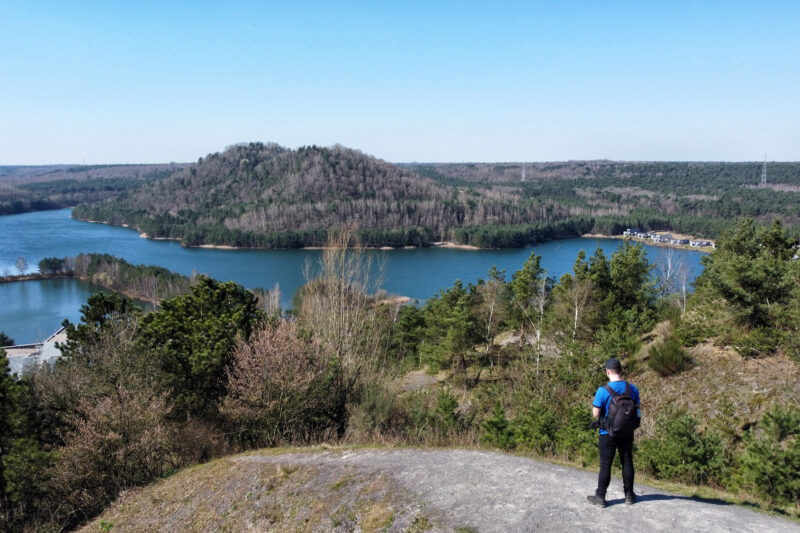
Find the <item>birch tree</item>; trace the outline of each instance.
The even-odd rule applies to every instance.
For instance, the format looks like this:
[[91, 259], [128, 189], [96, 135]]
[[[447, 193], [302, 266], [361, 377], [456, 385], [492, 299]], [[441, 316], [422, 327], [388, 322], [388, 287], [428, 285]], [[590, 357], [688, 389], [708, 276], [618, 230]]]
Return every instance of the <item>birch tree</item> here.
[[534, 335], [534, 344], [536, 353], [537, 371], [541, 352], [542, 330], [544, 322], [544, 313], [546, 304], [550, 291], [546, 272], [541, 266], [541, 256], [532, 253], [521, 270], [515, 273], [511, 283], [513, 304], [520, 318], [520, 343], [526, 343], [526, 329], [530, 328]]
[[680, 291], [681, 281], [681, 272], [686, 269], [686, 254], [671, 248], [661, 248], [656, 261], [656, 266], [655, 270], [658, 281], [658, 290], [659, 294], [662, 298], [666, 298]]

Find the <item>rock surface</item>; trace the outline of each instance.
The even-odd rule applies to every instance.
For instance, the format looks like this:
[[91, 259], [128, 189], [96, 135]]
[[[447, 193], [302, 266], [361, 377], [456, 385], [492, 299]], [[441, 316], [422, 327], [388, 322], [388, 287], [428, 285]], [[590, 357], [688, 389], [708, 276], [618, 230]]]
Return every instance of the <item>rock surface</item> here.
[[649, 531], [732, 531], [741, 532], [800, 531], [800, 524], [720, 501], [698, 499], [672, 494], [641, 484], [635, 484], [639, 500], [634, 506], [625, 506], [620, 479], [614, 477], [607, 496], [608, 507], [602, 509], [588, 504], [586, 495], [593, 493], [596, 483], [596, 473], [498, 453], [468, 450], [435, 450], [396, 449], [392, 450], [346, 450], [274, 455], [251, 455], [236, 457], [235, 461], [319, 466], [386, 476], [403, 488], [407, 498], [408, 517], [399, 517], [388, 530], [404, 531], [409, 517], [422, 508], [431, 519], [428, 531], [524, 532], [529, 531]]

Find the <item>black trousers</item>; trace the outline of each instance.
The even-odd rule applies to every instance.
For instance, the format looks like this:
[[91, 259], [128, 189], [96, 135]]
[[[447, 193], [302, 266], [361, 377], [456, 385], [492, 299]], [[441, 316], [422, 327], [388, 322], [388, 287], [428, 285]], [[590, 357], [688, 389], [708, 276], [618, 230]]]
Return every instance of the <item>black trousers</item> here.
[[622, 467], [623, 486], [625, 493], [632, 492], [634, 481], [633, 452], [633, 436], [625, 438], [623, 437], [611, 437], [607, 435], [600, 435], [598, 443], [600, 466], [596, 495], [604, 498], [608, 487], [610, 483], [611, 474], [611, 470], [616, 451], [619, 451]]

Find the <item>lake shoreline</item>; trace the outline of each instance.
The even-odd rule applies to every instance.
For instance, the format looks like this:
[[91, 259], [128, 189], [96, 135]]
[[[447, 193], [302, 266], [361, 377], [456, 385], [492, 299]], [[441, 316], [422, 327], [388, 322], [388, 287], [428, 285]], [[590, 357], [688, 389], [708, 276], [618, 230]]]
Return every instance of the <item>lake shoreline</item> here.
[[[249, 288], [280, 286], [280, 301], [283, 308], [291, 308], [291, 297], [306, 281], [303, 269], [308, 262], [317, 269], [321, 253], [317, 250], [245, 250], [235, 251], [194, 249], [180, 246], [178, 242], [160, 242], [139, 237], [140, 232], [108, 224], [86, 224], [71, 217], [69, 208], [0, 218], [0, 241], [4, 242], [2, 262], [9, 274], [17, 274], [16, 262], [20, 256], [26, 258], [31, 274], [40, 260], [50, 257], [74, 257], [83, 253], [108, 254], [125, 260], [131, 265], [154, 265], [189, 277], [194, 270], [223, 281], [230, 280]], [[589, 256], [600, 246], [609, 255], [621, 242], [574, 237], [512, 249], [462, 250], [456, 248], [422, 247], [406, 250], [369, 252], [383, 257], [374, 265], [376, 278], [383, 273], [381, 286], [388, 294], [402, 295], [423, 303], [460, 279], [464, 285], [485, 279], [492, 266], [510, 273], [518, 271], [533, 252], [542, 257], [542, 265], [553, 277], [570, 272], [581, 249]], [[38, 330], [49, 333], [53, 326], [68, 318], [73, 322], [80, 321], [79, 309], [91, 293], [100, 289], [79, 280], [42, 281], [36, 283], [0, 283], [0, 301], [4, 301], [0, 322], [8, 334], [20, 340], [36, 338]], [[692, 279], [702, 272], [699, 250], [677, 250], [675, 254], [687, 254]], [[662, 256], [656, 248], [645, 244], [650, 262], [658, 262]], [[142, 293], [151, 296], [147, 289]]]
[[44, 274], [37, 273], [32, 274], [0, 276], [0, 284], [30, 281], [44, 281], [65, 279], [81, 281], [99, 289], [116, 292], [129, 298], [156, 306], [159, 305], [160, 301], [136, 294], [129, 291], [111, 288], [92, 282], [90, 277], [77, 276], [72, 273]]
[[59, 279], [78, 279], [71, 274], [62, 273], [56, 274], [29, 273], [28, 274], [0, 276], [0, 283], [8, 283], [30, 281], [37, 281]]
[[[182, 243], [182, 239], [174, 237], [153, 237], [133, 226], [126, 224], [114, 224], [107, 222], [76, 217], [70, 215], [73, 219], [86, 222], [111, 226], [121, 227], [139, 232], [139, 237], [151, 240], [176, 241], [181, 242], [181, 247], [188, 248], [219, 249], [226, 250], [324, 250], [329, 248], [325, 246], [307, 246], [295, 248], [267, 248], [239, 247], [230, 245], [210, 244], [187, 245]], [[408, 246], [410, 245], [396, 247], [390, 246], [372, 246], [363, 248], [370, 250], [385, 250], [383, 251], [404, 249], [406, 250], [422, 248], [444, 248], [464, 250], [491, 250], [496, 248], [483, 248], [471, 245], [454, 243], [450, 241], [440, 241], [431, 243], [429, 246]]]
[[[590, 238], [620, 240], [629, 240], [635, 242], [640, 242], [654, 247], [680, 249], [710, 253], [715, 247], [693, 247], [685, 245], [647, 241], [630, 236], [587, 233], [576, 237], [585, 238]], [[429, 246], [411, 246], [393, 247], [389, 246], [371, 247], [365, 247], [365, 249], [386, 251], [395, 250], [408, 250], [422, 248], [437, 248], [467, 250], [493, 250], [498, 248], [483, 248], [472, 245], [460, 244], [449, 241], [432, 242]], [[212, 244], [186, 245], [181, 242], [181, 247], [188, 248], [217, 249], [224, 250], [325, 250], [329, 247], [321, 246], [308, 246], [296, 248], [259, 248]], [[141, 238], [153, 240], [164, 240], [181, 241], [181, 238], [161, 237], [152, 237], [138, 229], [126, 224], [118, 225], [100, 221], [71, 217], [79, 220], [87, 222], [127, 228], [138, 231]], [[672, 233], [677, 238], [688, 238], [693, 240], [694, 236]], [[531, 243], [520, 248], [528, 246], [534, 246], [542, 243]], [[702, 239], [714, 243], [714, 239]], [[659, 235], [667, 232], [655, 232]], [[567, 239], [564, 239], [555, 239], [549, 242]]]

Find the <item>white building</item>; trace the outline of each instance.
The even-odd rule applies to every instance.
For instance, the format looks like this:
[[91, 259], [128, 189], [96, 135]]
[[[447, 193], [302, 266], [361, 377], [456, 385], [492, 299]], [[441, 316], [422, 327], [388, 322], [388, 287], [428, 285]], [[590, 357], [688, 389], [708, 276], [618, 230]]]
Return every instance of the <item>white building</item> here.
[[65, 328], [62, 327], [43, 342], [39, 343], [11, 346], [2, 348], [6, 353], [11, 373], [18, 376], [30, 369], [43, 363], [47, 363], [52, 367], [57, 359], [62, 356], [60, 350], [55, 347], [56, 343], [65, 343], [67, 339]]

